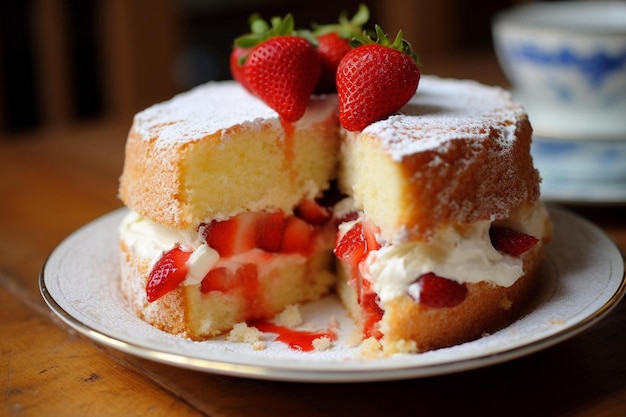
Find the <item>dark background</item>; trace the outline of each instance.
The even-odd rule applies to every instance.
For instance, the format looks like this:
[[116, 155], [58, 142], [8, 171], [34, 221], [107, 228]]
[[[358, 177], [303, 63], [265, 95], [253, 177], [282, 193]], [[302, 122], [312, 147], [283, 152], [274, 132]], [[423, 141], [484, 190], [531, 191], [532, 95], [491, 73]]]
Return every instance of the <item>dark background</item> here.
[[[292, 12], [299, 27], [308, 27], [313, 23], [334, 22], [343, 10], [351, 16], [358, 8], [359, 1], [346, 0], [340, 1], [320, 0], [313, 2], [271, 0], [258, 1], [216, 0], [5, 0], [0, 3], [0, 135], [106, 118], [129, 118], [139, 110], [203, 82], [230, 78], [228, 67], [228, 55], [234, 38], [248, 31], [247, 18], [254, 11], [267, 18]], [[391, 35], [401, 28], [424, 62], [455, 53], [492, 48], [490, 23], [494, 13], [521, 1], [487, 0], [477, 2], [462, 0], [403, 0], [385, 1], [367, 1], [371, 14], [369, 27], [378, 22]]]

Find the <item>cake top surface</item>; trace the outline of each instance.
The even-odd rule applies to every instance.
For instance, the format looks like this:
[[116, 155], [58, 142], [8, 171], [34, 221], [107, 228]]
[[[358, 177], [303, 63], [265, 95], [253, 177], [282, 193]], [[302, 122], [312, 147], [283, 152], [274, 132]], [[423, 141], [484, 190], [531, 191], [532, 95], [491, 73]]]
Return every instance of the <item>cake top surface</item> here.
[[[373, 135], [382, 143], [394, 160], [401, 160], [404, 156], [439, 147], [456, 138], [486, 137], [492, 128], [499, 132], [498, 138], [504, 147], [515, 138], [516, 121], [525, 114], [523, 108], [512, 100], [510, 94], [501, 88], [487, 86], [474, 81], [447, 79], [426, 75], [421, 78], [417, 93], [397, 114], [368, 126], [362, 133]], [[277, 113], [234, 81], [208, 82], [140, 112], [135, 117], [133, 129], [145, 139], [157, 138], [156, 144], [166, 145], [179, 142], [198, 140], [221, 131], [223, 135], [231, 126], [253, 124], [263, 120], [280, 123]], [[336, 95], [312, 97], [307, 113], [296, 125], [305, 126], [324, 118], [336, 110]]]
[[[270, 120], [279, 123], [278, 114], [257, 98], [246, 91], [236, 81], [222, 81], [220, 82], [209, 82], [177, 95], [171, 99], [147, 108], [135, 115], [133, 129], [145, 139], [158, 138], [156, 144], [164, 144], [197, 140], [235, 126]], [[336, 104], [336, 96], [321, 96], [312, 98], [308, 109], [303, 118], [295, 124], [300, 126], [312, 123], [322, 119], [335, 110]]]
[[486, 138], [492, 129], [499, 132], [497, 139], [502, 142], [504, 148], [515, 139], [516, 123], [521, 117], [525, 117], [525, 111], [521, 106], [513, 101], [510, 94], [501, 88], [488, 86], [469, 80], [446, 79], [433, 76], [423, 76], [416, 94], [406, 105], [401, 108], [398, 114], [372, 124], [362, 131], [366, 134], [370, 134], [378, 138], [394, 160], [400, 160], [405, 156], [430, 149], [439, 148], [455, 138]]

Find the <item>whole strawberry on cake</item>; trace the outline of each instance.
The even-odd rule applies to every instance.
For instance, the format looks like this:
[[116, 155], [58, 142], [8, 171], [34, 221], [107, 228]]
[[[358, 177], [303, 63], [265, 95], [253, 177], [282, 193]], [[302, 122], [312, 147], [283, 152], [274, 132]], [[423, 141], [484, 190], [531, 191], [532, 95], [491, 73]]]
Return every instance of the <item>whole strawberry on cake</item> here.
[[316, 27], [311, 31], [297, 30], [292, 16], [265, 21], [258, 16], [250, 18], [251, 32], [237, 39], [229, 60], [234, 81], [210, 82], [138, 113], [129, 133], [119, 195], [130, 210], [121, 227], [122, 268], [121, 289], [134, 311], [148, 322], [168, 332], [199, 340], [229, 332], [237, 323], [269, 319], [290, 305], [310, 302], [335, 290], [355, 321], [358, 338], [386, 353], [419, 352], [466, 342], [503, 327], [520, 316], [532, 295], [545, 242], [551, 237], [548, 215], [539, 198], [539, 176], [530, 158], [531, 127], [525, 112], [505, 91], [473, 82], [420, 75], [417, 57], [400, 32], [390, 39], [377, 24], [371, 32], [362, 29], [369, 16], [364, 6], [350, 19], [342, 15], [337, 24]]

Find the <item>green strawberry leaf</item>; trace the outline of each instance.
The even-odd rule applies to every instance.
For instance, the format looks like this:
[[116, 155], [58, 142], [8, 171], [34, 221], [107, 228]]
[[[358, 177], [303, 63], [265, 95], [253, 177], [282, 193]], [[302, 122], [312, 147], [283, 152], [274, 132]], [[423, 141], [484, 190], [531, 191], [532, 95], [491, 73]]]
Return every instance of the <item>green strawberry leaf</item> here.
[[348, 19], [347, 14], [344, 12], [339, 16], [338, 23], [322, 25], [313, 24], [313, 35], [317, 37], [331, 33], [336, 33], [341, 37], [345, 39], [349, 39], [359, 34], [362, 30], [363, 25], [369, 20], [370, 15], [368, 7], [364, 4], [360, 4], [358, 9], [352, 19]]
[[351, 46], [355, 48], [362, 45], [371, 44], [377, 44], [406, 53], [417, 63], [419, 63], [419, 55], [413, 51], [410, 43], [403, 38], [402, 30], [399, 30], [396, 36], [392, 42], [380, 26], [376, 24], [375, 27], [375, 38], [365, 30], [354, 37], [350, 42]]
[[290, 14], [288, 14], [283, 18], [276, 16], [271, 18], [269, 23], [265, 20], [261, 18], [260, 14], [254, 13], [248, 20], [250, 28], [250, 32], [235, 38], [234, 43], [237, 46], [243, 48], [251, 48], [272, 37], [288, 35], [296, 35], [294, 17]]

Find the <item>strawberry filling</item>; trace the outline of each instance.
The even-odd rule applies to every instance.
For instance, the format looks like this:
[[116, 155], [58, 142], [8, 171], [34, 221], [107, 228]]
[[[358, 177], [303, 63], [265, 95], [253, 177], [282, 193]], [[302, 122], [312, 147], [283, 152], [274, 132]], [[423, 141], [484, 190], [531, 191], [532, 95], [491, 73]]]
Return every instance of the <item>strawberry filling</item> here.
[[[415, 282], [419, 289], [419, 302], [433, 308], [448, 308], [453, 307], [463, 302], [467, 295], [467, 286], [463, 283], [459, 283], [450, 279], [444, 278], [431, 272], [421, 275]], [[411, 290], [408, 294], [411, 295]]]
[[178, 246], [176, 246], [161, 257], [150, 273], [146, 288], [146, 293], [148, 301], [152, 302], [158, 299], [178, 286], [186, 278], [187, 272], [187, 267], [186, 263], [192, 253], [184, 251]]
[[531, 249], [538, 243], [538, 239], [529, 235], [506, 227], [492, 226], [489, 231], [490, 238], [491, 242], [495, 249], [504, 254], [515, 257], [518, 257], [527, 251]]
[[357, 294], [357, 300], [362, 309], [363, 319], [363, 330], [365, 337], [374, 337], [378, 338], [383, 337], [378, 328], [378, 324], [382, 318], [384, 312], [378, 304], [378, 297], [371, 287], [369, 280], [363, 278], [359, 270], [359, 264], [364, 261], [372, 250], [378, 250], [380, 247], [375, 235], [375, 229], [367, 223], [361, 222], [356, 222], [338, 241], [335, 248], [334, 253], [340, 260], [348, 265], [351, 274], [349, 284], [354, 286]]
[[[320, 234], [331, 219], [330, 210], [314, 200], [304, 200], [296, 209], [293, 215], [287, 215], [282, 211], [270, 212], [252, 212], [242, 213], [225, 220], [201, 224], [198, 229], [201, 239], [219, 254], [220, 259], [201, 281], [200, 290], [204, 295], [213, 291], [228, 292], [241, 289], [246, 300], [252, 305], [258, 303], [259, 279], [257, 266], [254, 262], [228, 261], [257, 249], [266, 256], [297, 255], [308, 257], [317, 249]], [[161, 256], [150, 273], [146, 288], [146, 293], [150, 302], [154, 301], [176, 288], [185, 280], [188, 272], [187, 262], [193, 252], [185, 251], [177, 246]]]

